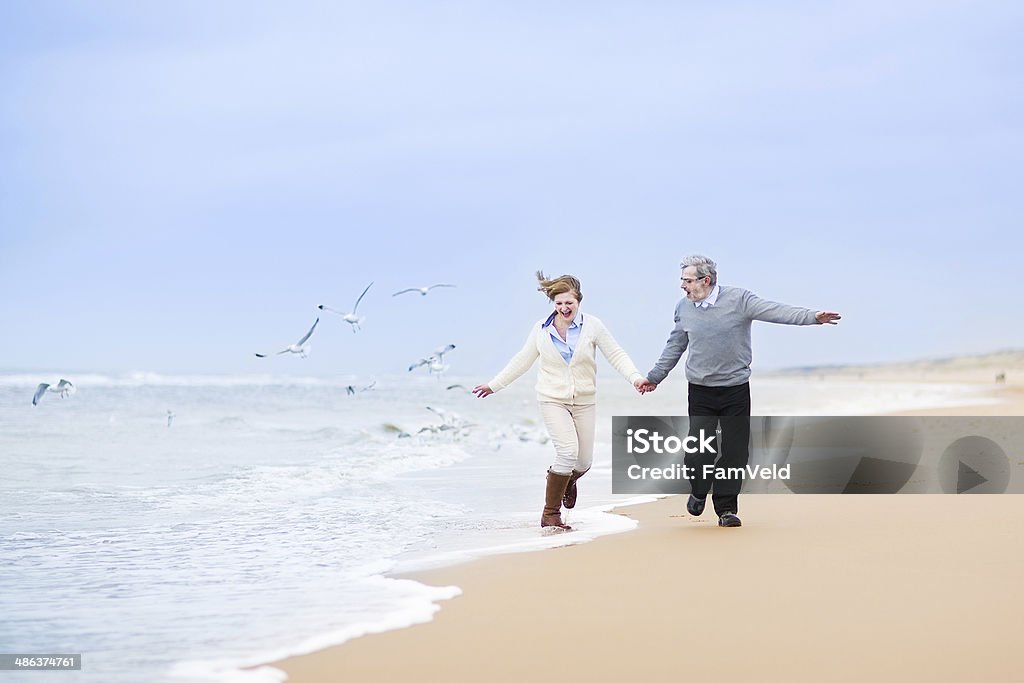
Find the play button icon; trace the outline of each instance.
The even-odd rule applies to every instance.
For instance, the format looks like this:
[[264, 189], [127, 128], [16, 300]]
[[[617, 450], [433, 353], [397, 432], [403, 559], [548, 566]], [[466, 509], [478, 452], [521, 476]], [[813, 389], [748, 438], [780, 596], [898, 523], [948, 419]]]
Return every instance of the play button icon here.
[[956, 493], [964, 493], [977, 486], [988, 481], [975, 470], [962, 461], [959, 461], [959, 470], [957, 480]]
[[1009, 482], [1010, 470], [1009, 461], [1004, 451], [996, 442], [982, 436], [968, 436], [956, 440], [945, 450], [938, 464], [938, 472], [940, 485], [944, 493], [980, 493], [999, 494], [1005, 492]]

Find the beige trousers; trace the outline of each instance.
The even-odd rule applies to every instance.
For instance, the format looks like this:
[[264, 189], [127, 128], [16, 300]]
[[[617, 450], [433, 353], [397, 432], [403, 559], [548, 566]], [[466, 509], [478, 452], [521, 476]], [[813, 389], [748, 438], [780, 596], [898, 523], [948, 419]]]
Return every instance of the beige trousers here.
[[544, 401], [539, 403], [546, 428], [555, 448], [555, 458], [549, 470], [557, 474], [569, 474], [574, 470], [580, 472], [585, 471], [591, 467], [593, 460], [595, 425], [595, 404], [578, 405]]

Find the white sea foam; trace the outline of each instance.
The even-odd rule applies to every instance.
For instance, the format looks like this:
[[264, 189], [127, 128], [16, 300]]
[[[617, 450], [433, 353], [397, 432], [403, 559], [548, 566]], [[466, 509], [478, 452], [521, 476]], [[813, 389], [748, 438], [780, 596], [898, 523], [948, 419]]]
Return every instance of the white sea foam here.
[[281, 660], [288, 657], [310, 653], [366, 635], [404, 628], [430, 621], [440, 608], [438, 602], [460, 596], [462, 591], [456, 586], [432, 587], [414, 581], [375, 576], [367, 580], [365, 587], [390, 596], [391, 606], [366, 620], [308, 638], [291, 647], [265, 651], [257, 656], [244, 659], [213, 659], [179, 662], [171, 670], [169, 679], [187, 681], [237, 681], [241, 683], [260, 683], [286, 680], [286, 674], [269, 666], [261, 666], [264, 662]]
[[532, 524], [515, 530], [519, 533], [505, 534], [504, 542], [490, 545], [439, 552], [420, 557], [410, 557], [398, 565], [397, 571], [412, 572], [458, 564], [488, 555], [526, 552], [579, 544], [591, 541], [601, 536], [625, 532], [636, 528], [637, 521], [617, 514], [608, 514], [611, 509], [653, 501], [656, 496], [641, 496], [613, 504], [569, 511], [562, 510], [563, 520], [572, 525], [572, 531], [564, 532], [556, 529], [538, 530], [534, 516], [530, 517]]

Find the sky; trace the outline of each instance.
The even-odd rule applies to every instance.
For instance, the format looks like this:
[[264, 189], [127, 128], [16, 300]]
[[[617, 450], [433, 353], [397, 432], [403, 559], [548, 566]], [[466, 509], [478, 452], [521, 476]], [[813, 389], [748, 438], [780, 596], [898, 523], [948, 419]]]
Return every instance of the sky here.
[[[718, 261], [721, 284], [746, 287], [764, 298], [844, 315], [837, 327], [793, 328], [755, 324], [754, 368], [912, 360], [1024, 347], [1020, 176], [1024, 157], [1024, 5], [1013, 2], [491, 2], [90, 2], [11, 1], [0, 3], [0, 372], [359, 375], [398, 373], [438, 346], [454, 342], [451, 373], [489, 379], [521, 346], [531, 325], [551, 308], [536, 288], [534, 270], [575, 274], [583, 281], [583, 311], [599, 315], [643, 372], [651, 367], [671, 330], [682, 256], [703, 252]], [[302, 337], [325, 305], [347, 311], [370, 281], [358, 334], [337, 316], [322, 314], [309, 357], [256, 358], [252, 353], [278, 350]], [[439, 282], [457, 284], [424, 297], [393, 292]]]

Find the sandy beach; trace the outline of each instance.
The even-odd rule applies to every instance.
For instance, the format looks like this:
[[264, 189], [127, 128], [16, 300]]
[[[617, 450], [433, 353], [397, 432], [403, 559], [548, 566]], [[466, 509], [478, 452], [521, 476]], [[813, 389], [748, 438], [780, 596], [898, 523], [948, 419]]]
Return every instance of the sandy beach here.
[[[885, 496], [748, 495], [741, 499], [742, 529], [719, 529], [710, 510], [701, 519], [687, 516], [680, 495], [615, 511], [639, 521], [637, 531], [599, 538], [593, 542], [537, 552], [489, 557], [408, 577], [429, 585], [461, 587], [462, 596], [443, 602], [433, 622], [357, 639], [323, 651], [274, 663], [293, 681], [520, 681], [539, 678], [676, 680], [705, 675], [721, 680], [856, 681], [870, 680], [953, 681], [989, 676], [1012, 677], [1018, 668], [1017, 625], [1024, 601], [1019, 585], [1024, 566], [1024, 496], [893, 495]], [[849, 370], [863, 381], [903, 379], [980, 384], [1005, 371], [1007, 380], [993, 385], [990, 403], [912, 412], [933, 415], [1024, 415], [1024, 362], [1013, 354], [986, 362], [967, 361], [918, 367]]]

